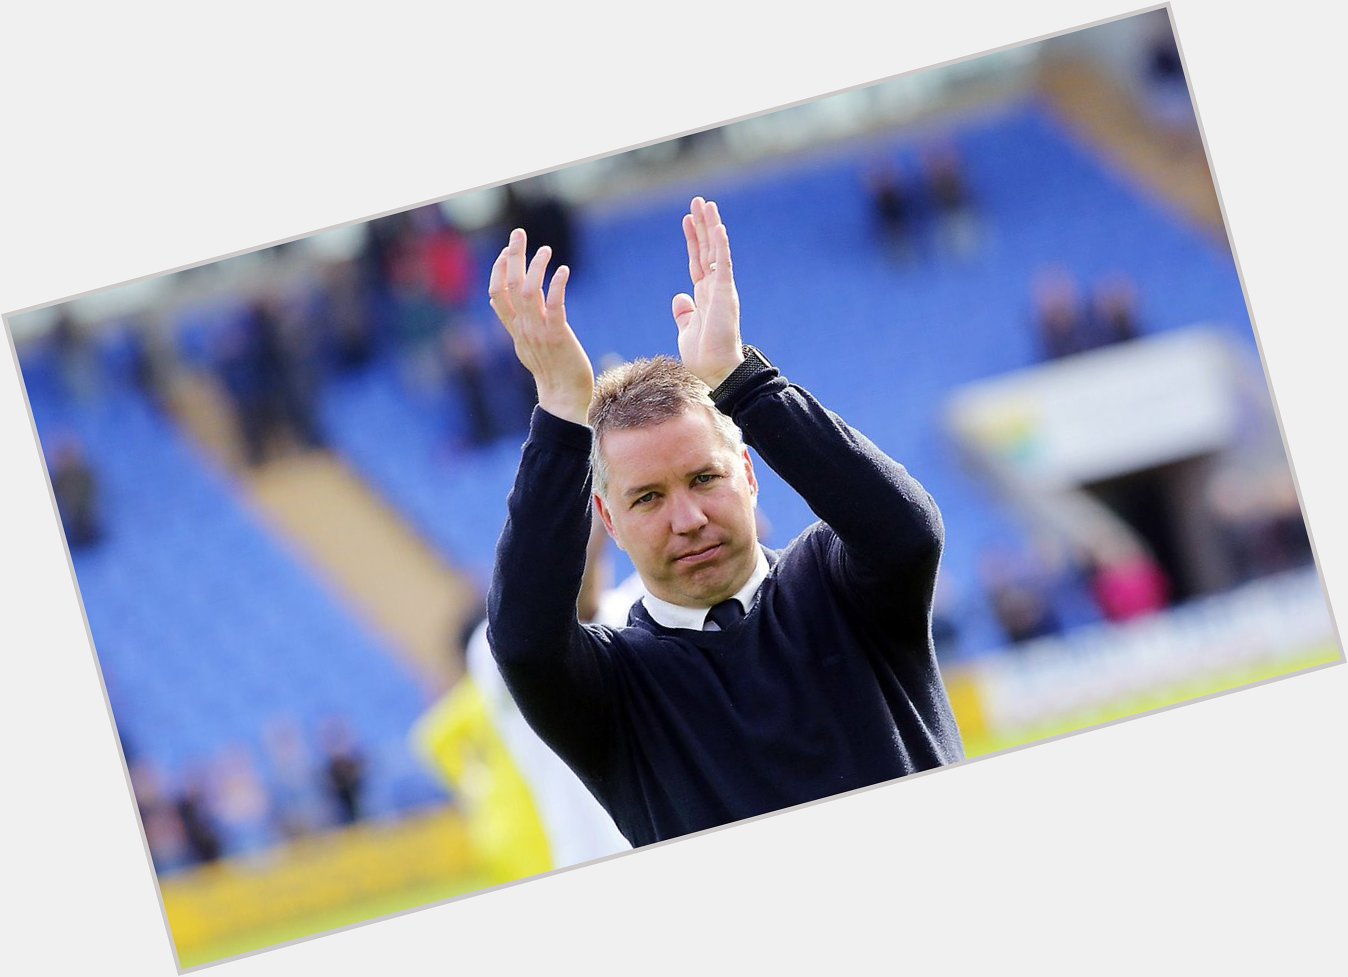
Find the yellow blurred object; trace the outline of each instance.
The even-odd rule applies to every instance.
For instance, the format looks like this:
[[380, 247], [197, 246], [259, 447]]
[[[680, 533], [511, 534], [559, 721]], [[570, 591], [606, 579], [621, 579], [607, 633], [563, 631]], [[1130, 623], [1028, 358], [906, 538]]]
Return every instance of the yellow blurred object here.
[[165, 878], [161, 885], [164, 907], [181, 966], [194, 966], [231, 953], [244, 952], [370, 918], [350, 908], [377, 902], [393, 913], [457, 894], [471, 867], [471, 846], [465, 824], [456, 812], [445, 808], [392, 823], [364, 823], [339, 831], [312, 836], [256, 857], [226, 860]]
[[966, 672], [957, 669], [945, 671], [944, 677], [948, 698], [966, 748], [966, 753], [970, 755], [970, 744], [985, 741], [989, 734], [987, 721], [977, 680]]
[[470, 841], [478, 867], [492, 886], [548, 872], [554, 867], [545, 828], [527, 784], [490, 717], [484, 695], [471, 676], [466, 675], [418, 721], [411, 736], [420, 753], [454, 789], [465, 815]]

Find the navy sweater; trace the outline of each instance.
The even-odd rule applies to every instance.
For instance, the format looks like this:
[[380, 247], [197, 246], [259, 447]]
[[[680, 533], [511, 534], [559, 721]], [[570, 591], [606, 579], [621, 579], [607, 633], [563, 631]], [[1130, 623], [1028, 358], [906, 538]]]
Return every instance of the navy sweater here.
[[575, 771], [635, 847], [873, 784], [962, 759], [962, 746], [939, 673], [931, 639], [931, 601], [943, 539], [941, 517], [929, 495], [904, 469], [802, 390], [770, 370], [759, 374], [719, 407], [739, 424], [748, 443], [809, 505], [820, 519], [780, 552], [766, 551], [772, 568], [744, 619], [723, 633], [664, 628], [636, 604], [624, 629], [582, 626], [575, 614], [591, 510], [590, 430], [536, 409], [500, 538], [488, 604], [490, 644], [512, 694], [531, 726]]

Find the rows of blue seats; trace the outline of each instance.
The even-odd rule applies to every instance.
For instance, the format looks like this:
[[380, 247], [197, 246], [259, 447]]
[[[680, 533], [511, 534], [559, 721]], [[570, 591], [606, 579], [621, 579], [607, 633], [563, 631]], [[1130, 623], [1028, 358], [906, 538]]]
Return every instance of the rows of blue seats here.
[[[746, 338], [762, 346], [784, 371], [861, 429], [920, 478], [943, 507], [948, 537], [944, 573], [960, 599], [966, 647], [990, 647], [1001, 640], [978, 593], [978, 557], [992, 545], [1016, 546], [1025, 536], [1011, 515], [962, 467], [942, 427], [941, 410], [947, 392], [964, 383], [1029, 365], [1039, 359], [1031, 302], [1031, 281], [1044, 264], [1058, 264], [1089, 283], [1119, 271], [1136, 281], [1143, 330], [1155, 332], [1211, 321], [1254, 345], [1231, 255], [1200, 226], [1151, 195], [1033, 102], [1000, 113], [967, 119], [940, 133], [893, 135], [865, 146], [732, 172], [663, 191], [630, 204], [579, 213], [580, 253], [568, 300], [571, 321], [594, 357], [611, 351], [627, 357], [677, 351], [669, 299], [689, 287], [679, 219], [694, 192], [718, 200], [732, 237]], [[416, 411], [396, 373], [384, 366], [331, 390], [325, 407], [339, 445], [453, 561], [485, 579], [518, 452], [513, 446], [467, 459], [447, 454], [438, 412]], [[898, 159], [910, 173], [917, 171], [923, 150], [939, 139], [956, 145], [982, 219], [982, 245], [965, 260], [936, 255], [931, 240], [921, 240], [915, 260], [897, 267], [877, 241], [866, 189], [867, 170], [880, 158]], [[771, 542], [782, 545], [813, 518], [803, 503], [770, 473], [764, 473], [763, 508], [774, 526]], [[1069, 620], [1091, 615], [1085, 600], [1064, 607]], [[479, 264], [484, 270], [498, 242], [484, 242]]]
[[97, 547], [73, 550], [74, 569], [119, 733], [133, 755], [153, 761], [173, 777], [200, 771], [225, 748], [242, 744], [266, 773], [265, 729], [273, 719], [294, 719], [316, 747], [319, 726], [331, 716], [347, 719], [370, 760], [369, 804], [374, 815], [402, 809], [444, 795], [411, 761], [405, 743], [406, 729], [426, 705], [424, 693], [373, 633], [332, 597], [298, 553], [289, 550], [239, 495], [235, 485], [196, 450], [117, 370], [117, 357], [107, 355], [100, 388], [85, 399], [73, 398], [64, 386], [53, 350], [34, 349], [23, 357], [26, 387], [49, 464], [64, 437], [77, 437], [98, 477], [106, 536]]

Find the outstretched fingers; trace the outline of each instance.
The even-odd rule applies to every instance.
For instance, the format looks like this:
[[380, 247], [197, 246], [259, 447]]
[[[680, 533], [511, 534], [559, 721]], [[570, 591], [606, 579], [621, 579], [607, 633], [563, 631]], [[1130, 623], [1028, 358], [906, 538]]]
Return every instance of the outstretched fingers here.
[[711, 271], [710, 265], [711, 259], [709, 245], [706, 203], [702, 197], [698, 196], [693, 198], [690, 209], [697, 242], [699, 272], [698, 278], [707, 274]]
[[711, 232], [712, 259], [719, 277], [730, 278], [732, 274], [732, 265], [728, 233], [726, 227], [719, 219]]
[[713, 201], [707, 201], [700, 197], [694, 197], [690, 205], [690, 213], [683, 218], [683, 226], [689, 259], [690, 276], [695, 285], [708, 275], [714, 275], [722, 268], [728, 268], [730, 260], [728, 236], [721, 218], [718, 205]]
[[704, 249], [704, 260], [709, 273], [716, 273], [729, 266], [730, 258], [728, 236], [717, 205], [714, 201], [706, 201], [702, 208], [702, 222]]
[[688, 253], [689, 273], [692, 281], [695, 285], [701, 280], [704, 274], [696, 228], [695, 220], [691, 214], [685, 214], [682, 224]]
[[501, 251], [491, 268], [488, 292], [490, 305], [505, 328], [513, 335], [513, 308], [505, 286], [508, 251], [508, 246]]
[[551, 247], [544, 245], [537, 250], [533, 259], [529, 264], [524, 279], [522, 289], [522, 296], [525, 302], [532, 304], [537, 301], [542, 301], [542, 285], [548, 264], [552, 254]]
[[721, 223], [718, 205], [713, 201], [707, 201], [704, 205], [704, 218], [710, 239], [712, 230]]
[[565, 292], [567, 283], [569, 279], [569, 266], [561, 265], [555, 271], [548, 288], [545, 305], [546, 319], [549, 325], [555, 328], [559, 328], [567, 324], [565, 309]]
[[511, 232], [506, 251], [505, 281], [507, 293], [518, 312], [519, 310], [518, 302], [521, 296], [525, 274], [526, 235], [523, 229], [517, 228]]
[[[489, 285], [490, 304], [513, 338], [520, 341], [522, 331], [535, 324], [565, 322], [563, 299], [567, 276], [563, 267], [553, 278], [553, 286], [545, 302], [543, 286], [553, 249], [545, 245], [540, 247], [526, 267], [527, 236], [521, 228], [511, 232], [508, 245], [498, 256], [492, 267]], [[560, 274], [560, 289], [557, 280]]]

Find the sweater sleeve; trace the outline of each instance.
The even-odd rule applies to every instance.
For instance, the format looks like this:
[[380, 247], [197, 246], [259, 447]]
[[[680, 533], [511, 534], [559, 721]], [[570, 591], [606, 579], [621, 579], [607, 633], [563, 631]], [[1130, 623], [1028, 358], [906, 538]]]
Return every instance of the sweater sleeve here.
[[605, 747], [611, 723], [604, 665], [605, 631], [580, 625], [576, 613], [591, 515], [590, 430], [535, 408], [513, 489], [507, 501], [507, 520], [497, 545], [494, 572], [487, 600], [489, 645], [506, 683], [522, 714], [542, 739], [572, 765], [588, 766]]
[[938, 508], [929, 494], [904, 468], [803, 389], [769, 369], [759, 373], [717, 406], [739, 425], [748, 444], [793, 488], [834, 534], [827, 563], [841, 590], [855, 598], [861, 610], [882, 615], [894, 606], [890, 599], [900, 590], [928, 612], [944, 538], [944, 528]]

